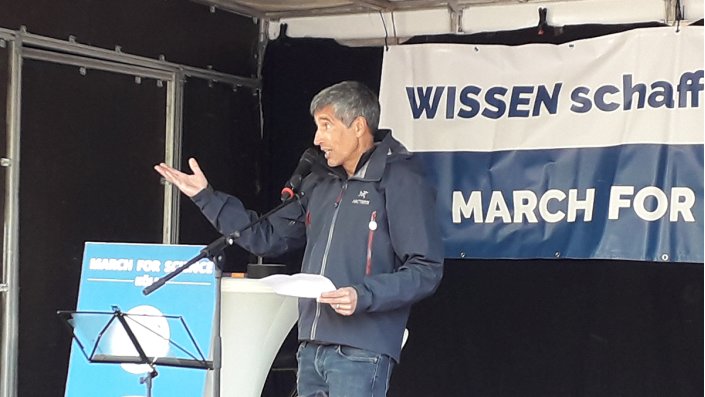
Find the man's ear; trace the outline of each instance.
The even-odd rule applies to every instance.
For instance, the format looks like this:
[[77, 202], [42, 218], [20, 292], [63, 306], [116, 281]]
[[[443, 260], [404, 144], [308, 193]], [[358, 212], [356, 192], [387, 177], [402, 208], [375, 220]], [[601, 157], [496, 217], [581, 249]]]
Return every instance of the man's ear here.
[[354, 131], [357, 137], [361, 137], [363, 134], [367, 133], [368, 128], [367, 121], [364, 117], [360, 116], [358, 116], [354, 121], [353, 123]]

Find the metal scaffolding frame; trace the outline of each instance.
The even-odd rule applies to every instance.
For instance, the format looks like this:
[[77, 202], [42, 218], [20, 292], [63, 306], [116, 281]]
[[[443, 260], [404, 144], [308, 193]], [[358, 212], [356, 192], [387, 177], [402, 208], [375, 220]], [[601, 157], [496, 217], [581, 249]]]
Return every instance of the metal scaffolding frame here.
[[[21, 88], [23, 59], [29, 59], [76, 66], [83, 72], [92, 69], [134, 76], [137, 83], [143, 79], [155, 79], [161, 84], [166, 83], [165, 162], [171, 165], [179, 165], [181, 160], [182, 116], [185, 78], [196, 78], [239, 87], [248, 87], [256, 91], [261, 90], [261, 79], [249, 78], [167, 62], [163, 59], [156, 60], [124, 53], [118, 47], [113, 51], [77, 43], [72, 39], [65, 41], [32, 34], [23, 29], [16, 31], [0, 28], [0, 46], [9, 48], [9, 80], [7, 96], [7, 153], [3, 154], [0, 165], [8, 169], [5, 184], [4, 234], [3, 270], [0, 281], [0, 311], [2, 313], [0, 335], [0, 397], [17, 397], [18, 334], [19, 328], [19, 189], [21, 121]], [[165, 185], [162, 240], [165, 244], [177, 243], [179, 227], [179, 194], [169, 185]]]

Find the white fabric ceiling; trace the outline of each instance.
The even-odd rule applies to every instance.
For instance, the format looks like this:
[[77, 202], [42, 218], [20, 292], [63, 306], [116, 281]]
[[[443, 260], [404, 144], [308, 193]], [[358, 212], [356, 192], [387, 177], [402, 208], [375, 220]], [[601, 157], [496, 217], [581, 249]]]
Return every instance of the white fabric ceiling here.
[[[323, 15], [337, 15], [357, 13], [401, 11], [432, 9], [457, 9], [477, 5], [500, 4], [510, 4], [538, 2], [534, 0], [453, 0], [449, 1], [429, 0], [298, 0], [294, 1], [290, 0], [196, 0], [202, 3], [207, 3], [223, 9], [247, 15], [272, 19], [310, 16]], [[567, 0], [571, 1], [581, 1], [579, 0]]]
[[[596, 23], [615, 24], [650, 22], [675, 23], [677, 0], [452, 0], [448, 1], [430, 0], [191, 0], [218, 9], [267, 20], [269, 38], [275, 38], [279, 33], [279, 25], [284, 23], [288, 26], [287, 35], [291, 37], [326, 37], [348, 42], [376, 40], [390, 36], [400, 41], [415, 35], [440, 34], [460, 34], [519, 29], [538, 25], [539, 19], [538, 8], [544, 8], [548, 10], [546, 23], [553, 26]], [[686, 22], [702, 19], [704, 4], [703, 0], [680, 0]]]

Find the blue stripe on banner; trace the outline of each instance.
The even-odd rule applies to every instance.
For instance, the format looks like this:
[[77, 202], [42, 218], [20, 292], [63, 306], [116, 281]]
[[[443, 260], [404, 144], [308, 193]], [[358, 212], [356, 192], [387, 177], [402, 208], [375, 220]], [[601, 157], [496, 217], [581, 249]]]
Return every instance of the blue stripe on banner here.
[[650, 261], [703, 262], [703, 145], [674, 145], [640, 144], [598, 148], [560, 149], [488, 152], [416, 152], [428, 165], [429, 176], [438, 189], [438, 213], [443, 231], [447, 258], [531, 258], [620, 259]]

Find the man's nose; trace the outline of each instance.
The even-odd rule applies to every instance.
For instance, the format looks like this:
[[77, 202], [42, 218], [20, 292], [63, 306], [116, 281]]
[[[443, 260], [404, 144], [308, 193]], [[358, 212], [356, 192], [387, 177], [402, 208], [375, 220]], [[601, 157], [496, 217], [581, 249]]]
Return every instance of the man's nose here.
[[313, 142], [315, 146], [320, 146], [321, 142], [321, 137], [320, 130], [318, 129], [316, 129]]

